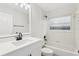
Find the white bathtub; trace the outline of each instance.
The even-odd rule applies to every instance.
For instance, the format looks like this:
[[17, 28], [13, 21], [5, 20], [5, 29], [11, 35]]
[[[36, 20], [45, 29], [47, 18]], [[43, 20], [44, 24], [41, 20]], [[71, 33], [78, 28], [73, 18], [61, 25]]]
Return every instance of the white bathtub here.
[[45, 46], [53, 50], [55, 55], [60, 56], [79, 56], [79, 54], [76, 52], [74, 52], [66, 50], [60, 48], [54, 47], [47, 45]]

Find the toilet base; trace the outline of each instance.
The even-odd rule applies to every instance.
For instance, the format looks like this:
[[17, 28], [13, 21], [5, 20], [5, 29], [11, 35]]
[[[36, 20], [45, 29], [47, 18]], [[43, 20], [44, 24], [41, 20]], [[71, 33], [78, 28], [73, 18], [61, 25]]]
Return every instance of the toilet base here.
[[52, 50], [49, 48], [44, 47], [44, 48], [41, 49], [41, 55], [44, 56], [53, 56], [53, 50]]

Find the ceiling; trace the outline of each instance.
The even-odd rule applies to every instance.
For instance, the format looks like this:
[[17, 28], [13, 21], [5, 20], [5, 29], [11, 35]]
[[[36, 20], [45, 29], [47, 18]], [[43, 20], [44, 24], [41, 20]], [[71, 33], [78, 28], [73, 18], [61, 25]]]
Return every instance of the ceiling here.
[[[75, 3], [34, 3], [37, 5], [43, 10], [46, 12], [50, 13], [51, 12], [55, 10], [64, 9], [65, 10], [70, 8], [70, 10], [71, 10], [75, 9], [73, 8], [77, 6], [76, 5]], [[27, 13], [25, 12], [27, 11], [22, 8], [17, 7], [13, 4], [4, 4], [6, 3], [2, 4], [0, 2], [0, 5], [8, 8], [11, 7], [9, 8], [15, 9], [24, 13]]]
[[[74, 3], [34, 3], [37, 5], [43, 10], [46, 12], [50, 12], [54, 10], [62, 9], [62, 8], [66, 9], [71, 8], [71, 9], [75, 7], [77, 5]], [[3, 3], [3, 4], [0, 3], [1, 6], [9, 7], [13, 9], [16, 9], [22, 12], [27, 13], [25, 12], [27, 11], [22, 8], [17, 7], [13, 4], [7, 4]]]
[[25, 10], [27, 9], [22, 8], [19, 6], [15, 5], [15, 3], [0, 3], [0, 7], [7, 8], [8, 9], [15, 10], [21, 13], [28, 14], [29, 9]]
[[73, 8], [77, 5], [74, 3], [36, 3], [36, 5], [37, 5], [43, 10], [47, 12], [51, 12], [51, 11], [63, 8]]

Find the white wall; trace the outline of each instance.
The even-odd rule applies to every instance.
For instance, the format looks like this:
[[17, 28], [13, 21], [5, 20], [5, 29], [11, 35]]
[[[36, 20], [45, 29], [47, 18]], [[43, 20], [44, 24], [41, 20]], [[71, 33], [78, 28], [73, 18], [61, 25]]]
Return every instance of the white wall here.
[[75, 35], [76, 47], [76, 51], [78, 51], [79, 49], [79, 5], [78, 3], [76, 7], [77, 7], [75, 14]]
[[42, 9], [34, 4], [31, 4], [32, 12], [32, 30], [31, 28], [32, 32], [32, 36], [34, 37], [43, 38], [44, 34], [43, 29], [43, 23], [44, 19], [43, 21], [44, 10], [43, 12]]
[[53, 46], [61, 48], [72, 51], [74, 51], [76, 46], [75, 45], [75, 41], [74, 37], [75, 39], [74, 32], [74, 20], [73, 15], [74, 17], [75, 8], [73, 7], [69, 8], [66, 8], [58, 9], [49, 13], [47, 13], [47, 14], [49, 18], [48, 20], [52, 18], [57, 17], [70, 16], [72, 17], [71, 22], [71, 30], [69, 31], [65, 31], [61, 30], [61, 31], [56, 30], [58, 31], [53, 30], [55, 31], [51, 30], [48, 29], [47, 34], [48, 41], [48, 45], [51, 45], [53, 48]]

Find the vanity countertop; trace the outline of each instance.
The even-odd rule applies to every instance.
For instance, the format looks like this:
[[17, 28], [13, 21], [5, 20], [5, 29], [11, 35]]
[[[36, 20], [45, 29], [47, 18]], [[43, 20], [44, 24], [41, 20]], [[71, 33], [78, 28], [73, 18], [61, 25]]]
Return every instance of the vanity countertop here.
[[[16, 46], [13, 44], [11, 43], [14, 41], [11, 41], [0, 43], [0, 55], [4, 55], [15, 50], [22, 48], [22, 47], [30, 45], [36, 42], [42, 41], [41, 40], [41, 39], [30, 37], [23, 39], [26, 40], [28, 40], [26, 39], [32, 40], [28, 42], [18, 46]], [[15, 41], [18, 42], [20, 41]]]

